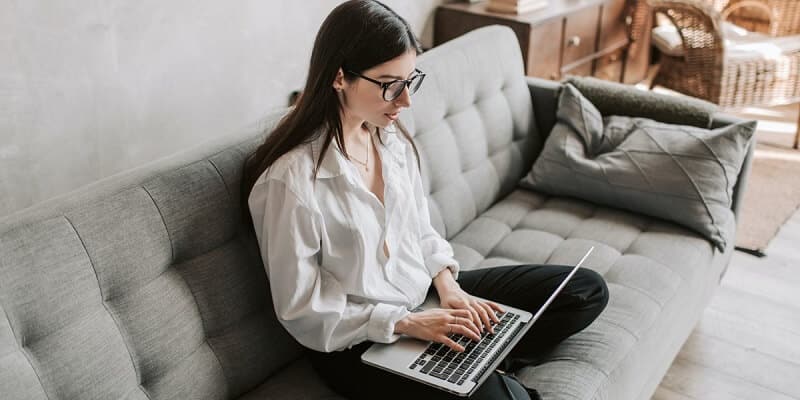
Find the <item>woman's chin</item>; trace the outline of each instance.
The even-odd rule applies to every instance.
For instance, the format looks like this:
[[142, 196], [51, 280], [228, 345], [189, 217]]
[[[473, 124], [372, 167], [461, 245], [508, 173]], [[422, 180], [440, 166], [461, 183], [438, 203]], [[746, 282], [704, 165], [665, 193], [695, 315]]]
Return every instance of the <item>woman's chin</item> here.
[[371, 124], [378, 127], [382, 129], [385, 129], [392, 126], [395, 122], [386, 118], [382, 118], [381, 120], [377, 121], [370, 121]]

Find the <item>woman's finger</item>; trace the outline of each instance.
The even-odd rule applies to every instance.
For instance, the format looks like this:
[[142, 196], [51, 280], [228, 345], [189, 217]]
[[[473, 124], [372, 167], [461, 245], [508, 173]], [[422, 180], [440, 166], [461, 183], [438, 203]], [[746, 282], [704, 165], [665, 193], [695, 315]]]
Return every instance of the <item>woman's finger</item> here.
[[[453, 309], [451, 313], [452, 316], [461, 318], [472, 321], [476, 321], [477, 313], [469, 307], [461, 309]], [[452, 320], [447, 322], [453, 322]]]
[[461, 308], [463, 309], [453, 309], [449, 310], [450, 314], [452, 317], [456, 317], [470, 319], [472, 318], [472, 314], [470, 310], [466, 308]]
[[[464, 303], [467, 305], [463, 308], [447, 309], [453, 317], [464, 318], [472, 322], [475, 326], [479, 327], [478, 331], [480, 334], [482, 323], [479, 314], [469, 303]], [[455, 321], [446, 321], [449, 323], [453, 323]]]
[[477, 325], [469, 318], [467, 317], [465, 318], [459, 318], [457, 321], [458, 324], [464, 326], [474, 333], [479, 336], [481, 335], [481, 332]]
[[503, 313], [505, 313], [505, 310], [499, 304], [492, 301], [486, 301], [487, 304], [496, 311]]
[[485, 303], [481, 303], [481, 306], [484, 310], [491, 321], [490, 326], [490, 331], [495, 334], [494, 328], [498, 323], [499, 325], [499, 320], [495, 314], [495, 312], [489, 305]]
[[478, 327], [479, 331], [483, 331], [483, 324], [482, 324], [480, 316], [477, 310], [471, 305], [470, 304], [469, 310], [471, 314], [471, 321]]
[[464, 325], [453, 325], [453, 332], [460, 334], [469, 338], [475, 341], [480, 341], [480, 335], [474, 331], [470, 328]]
[[487, 312], [480, 303], [481, 302], [475, 301], [474, 307], [477, 311], [485, 328], [489, 330], [489, 332], [494, 333], [494, 331], [492, 327], [491, 320]]
[[445, 335], [440, 336], [440, 343], [441, 343], [458, 352], [462, 352], [465, 350], [463, 346], [460, 345]]
[[494, 309], [492, 309], [491, 305], [486, 302], [480, 302], [481, 306], [485, 309], [487, 313], [490, 317], [495, 323], [499, 323], [499, 319], [496, 314]]

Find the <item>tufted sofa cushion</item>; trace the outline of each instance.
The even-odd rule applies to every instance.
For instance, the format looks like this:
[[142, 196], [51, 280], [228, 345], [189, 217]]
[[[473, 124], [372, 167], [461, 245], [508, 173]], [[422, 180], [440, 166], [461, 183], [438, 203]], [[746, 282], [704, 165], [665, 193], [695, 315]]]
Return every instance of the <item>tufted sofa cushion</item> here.
[[667, 366], [699, 315], [721, 273], [723, 257], [716, 252], [711, 243], [692, 231], [661, 220], [596, 205], [581, 200], [549, 196], [526, 190], [519, 189], [497, 203], [471, 223], [451, 240], [457, 258], [465, 270], [511, 264], [573, 264], [589, 246], [596, 246], [585, 265], [603, 275], [610, 288], [610, 303], [598, 319], [585, 330], [566, 340], [540, 365], [523, 369], [518, 374], [523, 383], [538, 390], [544, 398], [572, 399], [639, 398], [641, 385], [649, 378], [648, 364], [661, 357]]
[[443, 237], [450, 238], [498, 200], [512, 191], [520, 179], [529, 169], [543, 142], [536, 127], [530, 95], [523, 71], [522, 58], [516, 38], [510, 29], [499, 26], [492, 26], [468, 33], [422, 55], [418, 61], [418, 68], [428, 74], [425, 83], [414, 96], [412, 107], [401, 115], [401, 119], [414, 138], [421, 156], [423, 184], [430, 197], [429, 207], [432, 224]]
[[238, 189], [244, 155], [250, 153], [265, 136], [255, 134], [261, 126], [155, 164], [101, 181], [88, 188], [0, 220], [0, 387], [5, 399], [103, 399], [107, 398], [150, 399], [167, 398], [228, 399], [250, 391], [300, 354], [300, 347], [275, 320], [264, 271], [254, 240], [240, 223]]

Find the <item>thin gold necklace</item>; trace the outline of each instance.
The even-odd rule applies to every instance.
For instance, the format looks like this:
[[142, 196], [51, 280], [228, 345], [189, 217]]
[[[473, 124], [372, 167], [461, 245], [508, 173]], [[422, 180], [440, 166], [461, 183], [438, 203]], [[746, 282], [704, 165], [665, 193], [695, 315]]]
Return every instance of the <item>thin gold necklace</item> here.
[[362, 161], [351, 155], [350, 154], [350, 158], [362, 165], [366, 169], [364, 170], [369, 171], [368, 163], [369, 161], [369, 155], [371, 151], [370, 148], [371, 143], [372, 139], [371, 140], [371, 135], [369, 135], [370, 137], [367, 143], [367, 148], [366, 161], [362, 162]]

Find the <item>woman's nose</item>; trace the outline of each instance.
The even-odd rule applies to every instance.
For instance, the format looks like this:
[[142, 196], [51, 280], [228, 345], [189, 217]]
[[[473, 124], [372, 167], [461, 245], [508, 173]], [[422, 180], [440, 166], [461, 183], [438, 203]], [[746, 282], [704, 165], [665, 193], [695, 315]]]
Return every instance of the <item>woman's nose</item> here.
[[400, 96], [396, 99], [394, 101], [395, 105], [399, 107], [410, 107], [411, 103], [410, 93], [408, 87], [405, 87], [402, 92]]

